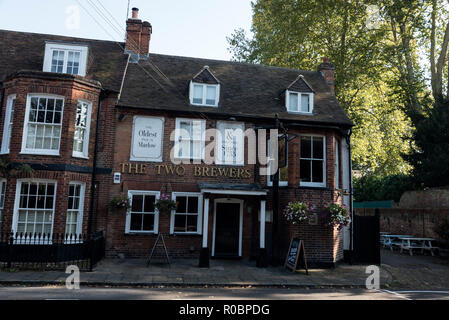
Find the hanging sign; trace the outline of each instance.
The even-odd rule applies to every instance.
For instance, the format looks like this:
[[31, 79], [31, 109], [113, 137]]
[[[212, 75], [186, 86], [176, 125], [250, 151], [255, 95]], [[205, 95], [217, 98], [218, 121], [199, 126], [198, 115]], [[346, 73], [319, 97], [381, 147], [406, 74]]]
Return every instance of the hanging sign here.
[[162, 162], [164, 126], [164, 118], [135, 116], [134, 119], [131, 152], [130, 161], [149, 162]]

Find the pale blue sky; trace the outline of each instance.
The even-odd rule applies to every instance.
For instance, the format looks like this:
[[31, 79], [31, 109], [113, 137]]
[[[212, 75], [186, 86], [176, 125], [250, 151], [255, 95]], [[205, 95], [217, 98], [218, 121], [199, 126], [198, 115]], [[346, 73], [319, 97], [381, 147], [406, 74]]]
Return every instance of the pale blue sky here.
[[[131, 0], [131, 8], [137, 6], [140, 10], [140, 19], [150, 21], [153, 26], [153, 35], [150, 51], [156, 53], [226, 60], [230, 59], [226, 37], [231, 35], [236, 28], [250, 29], [252, 16], [250, 0]], [[93, 19], [78, 4], [77, 0], [41, 0], [37, 1], [26, 0], [0, 0], [0, 29], [62, 35], [86, 38], [110, 40], [123, 40], [128, 0], [78, 0], [109, 31], [110, 35], [97, 25]], [[101, 9], [100, 3], [107, 8], [120, 24], [119, 28], [123, 35], [116, 32], [94, 10], [90, 3], [94, 3]], [[76, 19], [69, 19], [77, 16], [71, 7], [76, 5], [79, 9], [79, 26], [77, 27]]]

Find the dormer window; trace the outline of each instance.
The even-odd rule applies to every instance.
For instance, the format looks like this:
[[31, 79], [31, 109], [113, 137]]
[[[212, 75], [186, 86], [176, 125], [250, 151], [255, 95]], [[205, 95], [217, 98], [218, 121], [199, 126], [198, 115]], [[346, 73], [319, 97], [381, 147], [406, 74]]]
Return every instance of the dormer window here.
[[70, 74], [82, 76], [86, 76], [86, 71], [88, 48], [87, 46], [68, 45], [57, 43], [47, 43], [46, 47], [43, 72], [48, 72]]
[[295, 113], [300, 113], [309, 114], [313, 113], [314, 97], [314, 91], [306, 81], [301, 74], [287, 89], [286, 94], [286, 107], [288, 112]]
[[220, 94], [220, 86], [219, 82], [215, 76], [213, 75], [208, 66], [205, 66], [202, 71], [195, 76], [192, 80], [190, 84], [190, 102], [192, 105], [218, 107], [219, 100]]

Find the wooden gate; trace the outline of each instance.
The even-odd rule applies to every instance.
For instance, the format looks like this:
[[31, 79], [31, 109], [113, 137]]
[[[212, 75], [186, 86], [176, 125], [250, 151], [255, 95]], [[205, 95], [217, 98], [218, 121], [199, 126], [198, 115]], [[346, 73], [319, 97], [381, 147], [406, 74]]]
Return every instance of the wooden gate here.
[[355, 263], [372, 264], [378, 265], [381, 263], [380, 246], [380, 214], [377, 208], [374, 216], [366, 216], [354, 215], [354, 219], [353, 223], [354, 231], [353, 237], [354, 241], [354, 253], [353, 260]]

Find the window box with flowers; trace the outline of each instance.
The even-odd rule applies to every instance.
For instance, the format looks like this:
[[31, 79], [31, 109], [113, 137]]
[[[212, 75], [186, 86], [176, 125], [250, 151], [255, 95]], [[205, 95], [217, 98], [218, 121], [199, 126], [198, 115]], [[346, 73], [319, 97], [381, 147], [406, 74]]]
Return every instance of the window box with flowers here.
[[175, 201], [170, 198], [171, 197], [165, 194], [161, 194], [161, 196], [159, 200], [157, 201], [155, 205], [158, 210], [160, 214], [170, 214], [172, 211], [177, 209], [177, 205]]
[[128, 196], [118, 196], [118, 197], [114, 197], [110, 202], [109, 206], [111, 211], [115, 212], [120, 211], [128, 211], [131, 207], [131, 202]]
[[346, 206], [335, 203], [330, 203], [324, 210], [322, 216], [323, 221], [326, 226], [335, 227], [341, 230], [345, 227], [349, 225], [351, 221], [351, 217], [349, 212]]
[[286, 207], [284, 210], [283, 214], [286, 220], [292, 224], [295, 225], [304, 222], [310, 221], [313, 217], [313, 210], [312, 206], [308, 203], [297, 201], [299, 202], [290, 202]]

